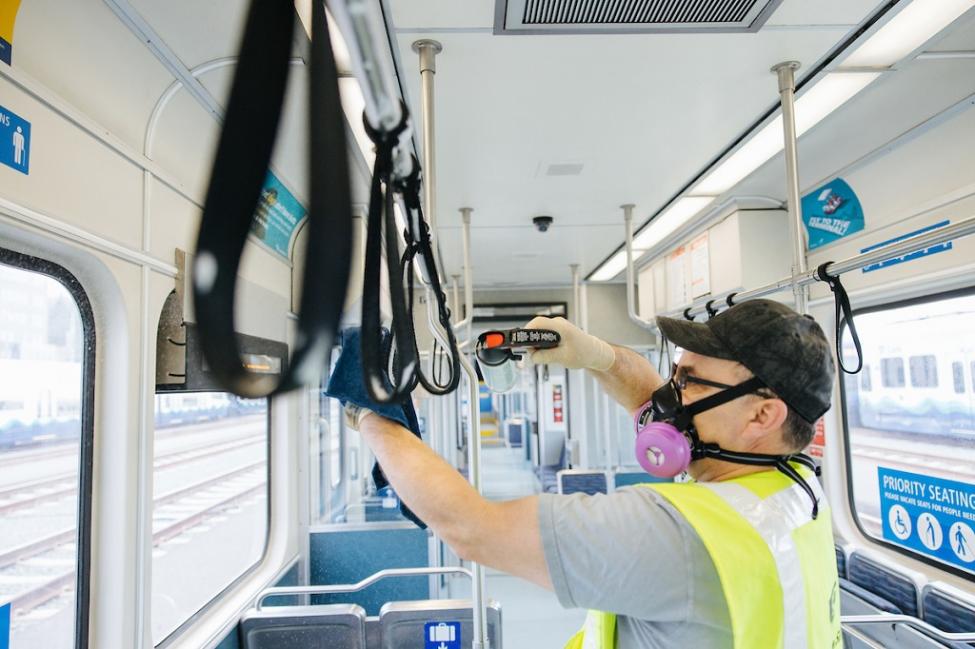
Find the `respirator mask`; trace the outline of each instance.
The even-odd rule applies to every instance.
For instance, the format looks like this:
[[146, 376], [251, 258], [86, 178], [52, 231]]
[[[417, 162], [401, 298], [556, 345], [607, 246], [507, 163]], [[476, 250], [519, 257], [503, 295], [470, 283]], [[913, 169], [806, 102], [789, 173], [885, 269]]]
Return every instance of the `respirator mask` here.
[[[813, 500], [813, 519], [818, 515], [818, 500], [810, 487], [790, 462], [797, 462], [811, 469], [818, 476], [821, 470], [810, 457], [803, 454], [773, 455], [729, 451], [721, 448], [718, 444], [702, 442], [693, 422], [694, 416], [748, 394], [756, 394], [760, 389], [768, 387], [758, 378], [753, 377], [733, 386], [679, 373], [675, 365], [670, 380], [654, 391], [649, 402], [639, 409], [635, 417], [636, 434], [635, 453], [638, 463], [649, 474], [659, 478], [672, 478], [687, 470], [692, 461], [709, 458], [742, 464], [774, 467], [795, 481]], [[721, 391], [687, 405], [683, 403], [682, 392], [688, 382], [721, 389]]]

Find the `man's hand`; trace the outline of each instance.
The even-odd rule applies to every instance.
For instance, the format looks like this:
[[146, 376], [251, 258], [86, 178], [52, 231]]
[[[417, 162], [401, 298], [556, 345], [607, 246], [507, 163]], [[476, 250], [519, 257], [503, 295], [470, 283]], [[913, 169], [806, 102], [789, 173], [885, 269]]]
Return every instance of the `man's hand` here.
[[559, 346], [551, 349], [536, 349], [531, 354], [531, 361], [536, 364], [558, 364], [570, 369], [587, 369], [605, 372], [613, 366], [616, 356], [614, 348], [606, 342], [584, 332], [563, 318], [536, 317], [525, 326], [526, 329], [548, 329], [558, 332], [562, 338]]

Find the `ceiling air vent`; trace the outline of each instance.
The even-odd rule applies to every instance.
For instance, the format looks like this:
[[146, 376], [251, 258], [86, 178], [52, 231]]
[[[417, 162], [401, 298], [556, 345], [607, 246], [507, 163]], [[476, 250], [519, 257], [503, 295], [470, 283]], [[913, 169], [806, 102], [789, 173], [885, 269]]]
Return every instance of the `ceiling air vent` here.
[[758, 30], [782, 0], [496, 0], [495, 34], [592, 34], [700, 32], [749, 32]]

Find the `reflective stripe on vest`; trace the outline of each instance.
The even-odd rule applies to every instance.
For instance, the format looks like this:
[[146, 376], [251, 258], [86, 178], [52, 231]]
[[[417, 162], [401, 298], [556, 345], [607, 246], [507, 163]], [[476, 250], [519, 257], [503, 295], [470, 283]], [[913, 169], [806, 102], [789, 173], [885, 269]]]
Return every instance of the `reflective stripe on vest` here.
[[[809, 476], [808, 482], [820, 500], [819, 516], [814, 522], [810, 517], [811, 505], [808, 495], [788, 478], [777, 471], [765, 471], [718, 483], [640, 485], [658, 491], [683, 515], [698, 534], [714, 562], [728, 607], [735, 649], [767, 647], [826, 649], [841, 646], [837, 576], [829, 510], [817, 480]], [[614, 649], [616, 616], [608, 613], [591, 612], [583, 630], [567, 645], [567, 649]]]

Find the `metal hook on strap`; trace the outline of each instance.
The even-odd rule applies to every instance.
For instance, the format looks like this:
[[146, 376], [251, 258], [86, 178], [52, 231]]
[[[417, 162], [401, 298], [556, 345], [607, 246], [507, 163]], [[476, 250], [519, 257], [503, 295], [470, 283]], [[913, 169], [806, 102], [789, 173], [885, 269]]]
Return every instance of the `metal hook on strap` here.
[[707, 313], [709, 319], [714, 317], [718, 314], [718, 310], [712, 306], [715, 300], [711, 300], [707, 301], [705, 305], [705, 309]]
[[726, 304], [729, 308], [735, 305], [734, 298], [734, 297], [738, 295], [738, 293], [737, 292], [733, 292], [728, 295], [725, 299]]
[[684, 318], [689, 321], [694, 321], [694, 317], [691, 313], [691, 307], [689, 307], [684, 310], [683, 315]]

